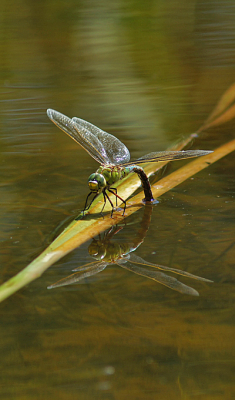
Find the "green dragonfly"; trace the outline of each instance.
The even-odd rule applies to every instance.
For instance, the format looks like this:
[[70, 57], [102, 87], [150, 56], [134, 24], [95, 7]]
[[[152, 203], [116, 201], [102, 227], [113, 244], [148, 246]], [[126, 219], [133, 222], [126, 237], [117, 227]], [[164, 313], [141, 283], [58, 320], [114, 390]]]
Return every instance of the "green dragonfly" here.
[[[107, 193], [107, 191], [116, 196], [116, 207], [118, 197], [124, 204], [123, 216], [126, 208], [126, 200], [122, 199], [117, 193], [117, 189], [111, 186], [132, 172], [137, 173], [141, 181], [145, 195], [144, 202], [151, 202], [154, 200], [150, 184], [148, 178], [143, 169], [140, 165], [144, 163], [175, 160], [191, 158], [206, 155], [212, 151], [197, 150], [152, 152], [134, 161], [130, 161], [130, 154], [128, 148], [118, 139], [114, 136], [106, 132], [86, 121], [76, 117], [70, 118], [52, 109], [48, 109], [47, 114], [54, 124], [66, 133], [76, 142], [82, 146], [100, 165], [96, 172], [90, 175], [88, 179], [88, 184], [90, 192], [87, 196], [83, 213], [88, 210], [95, 199], [101, 192], [103, 193], [104, 205], [101, 212], [103, 211], [107, 198], [112, 208], [111, 217], [115, 209], [113, 204]], [[94, 196], [88, 205], [89, 198], [93, 194]]]

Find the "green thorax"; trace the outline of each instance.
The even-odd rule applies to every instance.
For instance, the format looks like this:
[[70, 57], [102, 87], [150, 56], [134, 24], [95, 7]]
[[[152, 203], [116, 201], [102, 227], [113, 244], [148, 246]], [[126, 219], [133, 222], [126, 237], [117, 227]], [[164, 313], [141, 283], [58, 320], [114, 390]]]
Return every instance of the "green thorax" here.
[[112, 242], [93, 241], [90, 245], [88, 249], [90, 255], [98, 261], [109, 262], [107, 263], [112, 263], [118, 260], [119, 260], [128, 254], [131, 250], [130, 246], [126, 243]]
[[129, 172], [129, 169], [127, 168], [116, 166], [106, 166], [104, 167], [100, 166], [96, 172], [97, 173], [103, 175], [106, 181], [107, 185], [108, 186], [109, 186], [117, 182], [127, 176]]
[[88, 179], [88, 185], [92, 193], [93, 192], [99, 192], [112, 185], [122, 179], [131, 172], [131, 167], [126, 168], [119, 166], [100, 166], [96, 172], [90, 175]]

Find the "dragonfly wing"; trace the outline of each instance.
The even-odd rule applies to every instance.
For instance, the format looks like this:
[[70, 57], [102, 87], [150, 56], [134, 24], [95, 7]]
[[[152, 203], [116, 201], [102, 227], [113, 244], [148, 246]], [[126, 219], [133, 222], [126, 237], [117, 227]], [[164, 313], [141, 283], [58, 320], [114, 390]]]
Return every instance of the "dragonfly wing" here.
[[130, 160], [130, 155], [129, 151], [125, 145], [118, 139], [114, 136], [104, 131], [92, 124], [86, 121], [76, 117], [75, 116], [72, 120], [76, 129], [80, 135], [82, 135], [87, 131], [91, 133], [102, 145], [103, 149], [105, 149], [107, 160], [112, 164], [117, 165], [121, 164]]
[[78, 131], [78, 126], [73, 120], [62, 114], [52, 109], [48, 109], [47, 112], [48, 117], [52, 120], [52, 122], [67, 134], [75, 141], [79, 144], [100, 164], [104, 164], [111, 163], [102, 144], [99, 140], [94, 134], [84, 127], [80, 127]]
[[213, 151], [197, 150], [187, 150], [185, 151], [169, 151], [153, 152], [146, 155], [138, 159], [131, 162], [125, 163], [124, 164], [125, 166], [134, 164], [137, 165], [146, 163], [150, 162], [154, 162], [167, 161], [184, 159], [198, 157], [206, 155], [212, 152]]
[[100, 272], [105, 269], [108, 264], [109, 263], [105, 263], [101, 262], [93, 265], [92, 267], [88, 268], [87, 267], [87, 271], [81, 274], [78, 272], [72, 274], [65, 278], [64, 278], [49, 286], [48, 285], [48, 289], [74, 284], [84, 279], [94, 275]]
[[137, 274], [138, 275], [151, 279], [166, 286], [183, 294], [193, 295], [195, 296], [199, 296], [199, 293], [194, 289], [182, 283], [175, 278], [171, 276], [167, 275], [162, 272], [158, 271], [151, 271], [131, 264], [130, 262], [126, 264], [119, 264], [116, 262], [119, 265], [123, 268], [124, 268]]
[[148, 266], [169, 272], [175, 273], [180, 275], [195, 279], [199, 281], [209, 282], [213, 282], [211, 280], [194, 275], [186, 271], [181, 270], [160, 265], [151, 263], [146, 261], [140, 257], [132, 253], [131, 255], [130, 253], [130, 261], [136, 264], [144, 265]]

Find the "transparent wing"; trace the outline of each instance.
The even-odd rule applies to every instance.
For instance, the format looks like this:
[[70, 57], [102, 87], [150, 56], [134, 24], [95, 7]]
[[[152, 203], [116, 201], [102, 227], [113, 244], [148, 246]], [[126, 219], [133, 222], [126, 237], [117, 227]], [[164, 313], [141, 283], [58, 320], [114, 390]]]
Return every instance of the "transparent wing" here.
[[123, 163], [122, 166], [145, 164], [143, 163], [154, 162], [164, 161], [177, 160], [191, 158], [207, 155], [213, 151], [195, 150], [187, 150], [185, 151], [171, 151], [153, 152], [146, 155], [136, 160], [129, 162]]
[[71, 119], [64, 115], [52, 109], [48, 109], [47, 112], [48, 117], [52, 120], [52, 122], [62, 130], [85, 149], [97, 162], [101, 164], [105, 164], [110, 163], [110, 161], [102, 144], [96, 136], [84, 128], [80, 128], [80, 131], [78, 131], [78, 126]]
[[57, 126], [67, 134], [75, 141], [79, 144], [99, 163], [104, 165], [109, 164], [117, 165], [130, 160], [130, 153], [126, 146], [114, 136], [103, 131], [97, 127], [81, 119], [75, 117], [71, 119], [64, 115], [52, 109], [47, 109], [47, 115], [52, 121]]
[[105, 149], [106, 155], [109, 162], [115, 165], [121, 164], [130, 160], [130, 155], [129, 151], [125, 145], [118, 139], [114, 136], [104, 131], [90, 123], [86, 121], [76, 117], [71, 119], [74, 124], [75, 128], [80, 136], [86, 135], [86, 132], [90, 132], [90, 134], [98, 140], [102, 145], [103, 149]]
[[130, 261], [136, 264], [151, 266], [151, 267], [166, 271], [171, 272], [194, 279], [199, 280], [197, 281], [212, 282], [211, 280], [197, 276], [185, 271], [174, 268], [172, 268], [156, 264], [151, 263], [146, 261], [140, 257], [135, 255], [136, 254], [131, 253], [129, 259], [130, 257]]
[[94, 275], [100, 272], [105, 269], [108, 264], [109, 263], [100, 262], [92, 265], [92, 266], [85, 269], [86, 271], [81, 274], [82, 268], [80, 272], [78, 272], [74, 273], [67, 277], [62, 279], [51, 285], [47, 287], [49, 289], [74, 284], [86, 278]]
[[199, 293], [194, 289], [182, 283], [175, 278], [171, 276], [167, 275], [162, 272], [158, 271], [151, 271], [131, 264], [130, 262], [126, 264], [120, 264], [116, 262], [120, 266], [137, 274], [153, 280], [181, 293], [195, 296], [199, 296]]

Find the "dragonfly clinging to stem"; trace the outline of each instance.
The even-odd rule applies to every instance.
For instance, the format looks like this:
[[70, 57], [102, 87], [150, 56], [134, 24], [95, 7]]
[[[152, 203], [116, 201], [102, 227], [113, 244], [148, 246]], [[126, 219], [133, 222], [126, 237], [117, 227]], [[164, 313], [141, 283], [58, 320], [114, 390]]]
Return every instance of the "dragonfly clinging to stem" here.
[[[83, 212], [89, 209], [96, 197], [102, 192], [104, 200], [103, 212], [107, 199], [112, 207], [111, 218], [115, 208], [107, 193], [107, 191], [116, 196], [116, 203], [118, 197], [124, 204], [124, 214], [126, 207], [126, 200], [122, 199], [117, 193], [117, 189], [111, 186], [132, 172], [137, 173], [141, 181], [144, 191], [145, 197], [143, 201], [147, 203], [154, 200], [150, 184], [148, 178], [143, 169], [140, 165], [149, 162], [154, 162], [176, 160], [191, 158], [205, 155], [211, 152], [202, 150], [170, 151], [152, 152], [134, 161], [130, 161], [130, 154], [128, 148], [118, 139], [114, 136], [106, 132], [86, 121], [76, 117], [70, 118], [52, 109], [48, 109], [47, 114], [54, 124], [66, 133], [76, 142], [82, 146], [100, 165], [96, 172], [90, 175], [88, 179], [88, 184], [90, 191], [86, 199], [85, 206]], [[88, 206], [89, 197], [94, 193], [94, 196]]]

